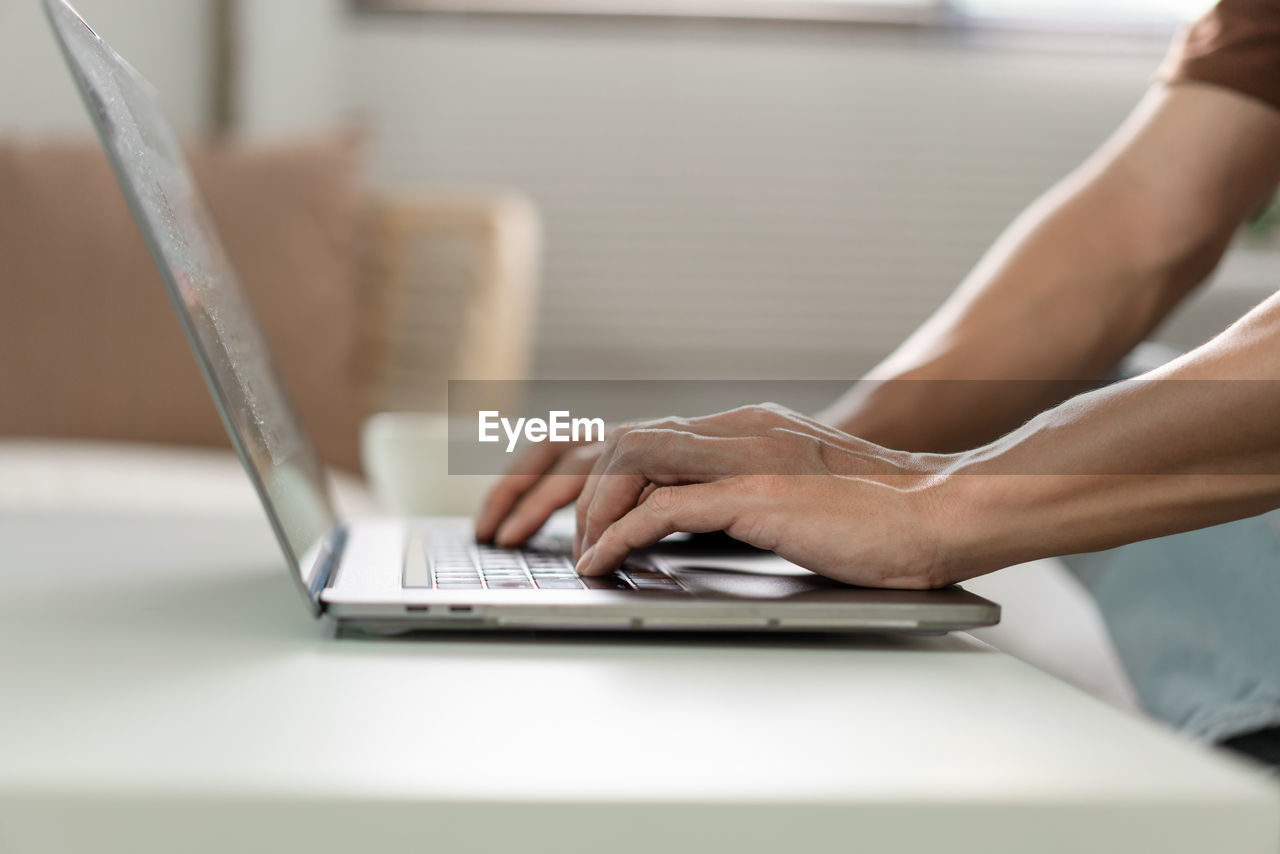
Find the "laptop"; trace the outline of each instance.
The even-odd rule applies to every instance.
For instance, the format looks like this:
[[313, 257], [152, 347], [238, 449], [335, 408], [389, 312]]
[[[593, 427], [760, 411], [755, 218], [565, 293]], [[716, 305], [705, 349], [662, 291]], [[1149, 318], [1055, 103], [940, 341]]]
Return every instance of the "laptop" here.
[[375, 518], [342, 519], [335, 513], [324, 468], [279, 379], [268, 348], [189, 171], [174, 130], [163, 115], [152, 87], [62, 0], [44, 0], [48, 17], [239, 457], [258, 494], [296, 586], [312, 612], [348, 626], [381, 632], [456, 630], [799, 631], [901, 631], [936, 633], [996, 624], [1000, 607], [958, 587], [922, 592], [857, 588], [820, 577], [771, 554], [747, 554], [674, 543], [635, 553], [618, 572], [601, 578], [579, 578], [560, 538], [544, 536], [523, 549], [505, 550], [476, 542], [469, 522], [461, 519]]

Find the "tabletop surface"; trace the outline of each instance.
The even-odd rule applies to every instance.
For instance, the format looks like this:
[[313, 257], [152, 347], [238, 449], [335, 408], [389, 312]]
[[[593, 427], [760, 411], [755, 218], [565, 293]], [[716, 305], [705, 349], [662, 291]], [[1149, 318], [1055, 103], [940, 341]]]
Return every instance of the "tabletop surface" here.
[[[826, 833], [858, 832], [861, 839], [949, 840], [949, 850], [1018, 850], [1020, 820], [1045, 831], [1039, 851], [1066, 850], [1092, 838], [1093, 850], [1121, 850], [1138, 838], [1174, 852], [1234, 839], [1228, 850], [1275, 851], [1280, 840], [1280, 801], [1275, 787], [1247, 768], [1104, 704], [962, 634], [937, 638], [640, 637], [448, 636], [391, 640], [335, 636], [331, 622], [312, 620], [291, 584], [264, 521], [249, 513], [111, 513], [43, 510], [0, 515], [0, 850], [48, 850], [48, 819], [75, 804], [95, 813], [100, 835], [149, 803], [200, 812], [201, 805], [283, 803], [262, 833], [331, 828], [308, 841], [308, 851], [348, 845], [352, 805], [417, 805], [418, 812], [383, 816], [382, 831], [412, 835], [431, 814], [436, 834], [464, 811], [491, 807], [526, 829], [541, 826], [520, 805], [574, 808], [574, 831], [547, 824], [559, 850], [593, 850], [588, 843], [621, 808], [685, 809], [680, 823], [635, 824], [615, 850], [643, 850], [679, 825], [682, 840], [723, 827], [732, 812], [738, 851], [804, 838], [819, 844]], [[515, 832], [491, 821], [452, 830], [486, 851], [483, 840]], [[63, 827], [54, 836], [72, 846], [80, 831]], [[310, 804], [329, 805], [320, 817], [305, 811]], [[802, 811], [809, 835], [794, 832]]]

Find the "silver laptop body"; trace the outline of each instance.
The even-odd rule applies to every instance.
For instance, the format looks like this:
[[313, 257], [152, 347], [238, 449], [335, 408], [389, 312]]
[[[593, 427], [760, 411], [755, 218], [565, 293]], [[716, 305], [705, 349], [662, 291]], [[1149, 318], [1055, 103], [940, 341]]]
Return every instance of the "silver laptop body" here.
[[862, 589], [827, 580], [774, 556], [695, 550], [674, 543], [638, 554], [617, 574], [580, 580], [554, 537], [523, 550], [508, 551], [475, 544], [469, 523], [463, 520], [390, 518], [339, 520], [334, 511], [323, 467], [278, 378], [268, 348], [191, 177], [175, 133], [164, 116], [151, 86], [93, 31], [64, 0], [44, 0], [48, 16], [236, 450], [259, 495], [293, 577], [314, 613], [372, 630], [487, 629], [910, 631], [939, 632], [995, 624], [1000, 607], [957, 587], [925, 592]]

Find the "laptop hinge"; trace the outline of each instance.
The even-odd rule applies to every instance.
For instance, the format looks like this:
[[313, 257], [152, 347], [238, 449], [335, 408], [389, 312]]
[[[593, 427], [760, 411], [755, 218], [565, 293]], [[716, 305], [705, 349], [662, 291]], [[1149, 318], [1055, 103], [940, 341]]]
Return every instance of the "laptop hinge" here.
[[347, 538], [347, 527], [339, 522], [332, 527], [315, 559], [314, 570], [311, 574], [308, 592], [318, 611], [323, 609], [320, 597], [323, 590], [331, 584]]

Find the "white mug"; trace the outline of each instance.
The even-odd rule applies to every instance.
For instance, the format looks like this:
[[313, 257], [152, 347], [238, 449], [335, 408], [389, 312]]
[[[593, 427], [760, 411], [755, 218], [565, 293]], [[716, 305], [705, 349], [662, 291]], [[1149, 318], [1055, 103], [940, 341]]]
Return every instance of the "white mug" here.
[[398, 515], [429, 516], [473, 516], [498, 475], [449, 475], [449, 416], [444, 413], [380, 413], [367, 420], [363, 426], [361, 438], [361, 453], [364, 470], [376, 497], [386, 511]]

